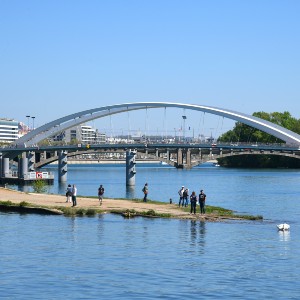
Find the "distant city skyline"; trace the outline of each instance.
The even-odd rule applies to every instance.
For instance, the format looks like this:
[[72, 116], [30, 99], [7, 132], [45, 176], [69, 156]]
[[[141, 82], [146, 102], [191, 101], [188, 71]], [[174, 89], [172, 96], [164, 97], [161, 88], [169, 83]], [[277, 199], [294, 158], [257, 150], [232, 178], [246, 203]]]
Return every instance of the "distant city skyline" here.
[[[49, 1], [0, 1], [1, 36], [0, 59], [0, 77], [1, 117], [12, 118], [25, 124], [29, 122], [36, 127], [66, 115], [88, 109], [119, 103], [150, 101], [160, 101], [207, 105], [230, 109], [249, 114], [257, 111], [274, 112], [289, 111], [295, 118], [300, 118], [300, 92], [298, 87], [300, 80], [300, 52], [299, 21], [300, 2], [292, 0], [282, 1], [278, 0], [252, 1], [221, 0], [203, 1], [199, 0], [177, 1], [140, 1], [136, 0], [122, 1]], [[178, 111], [168, 115], [167, 124], [163, 124], [163, 110], [158, 117], [149, 112], [149, 118], [157, 118], [156, 122], [145, 124], [146, 112], [110, 118], [106, 120], [94, 121], [94, 127], [108, 131], [129, 130], [157, 130], [158, 124], [161, 129], [171, 132], [182, 127], [182, 112]], [[202, 128], [206, 133], [219, 131], [222, 123], [222, 132], [232, 128], [234, 123], [207, 115]], [[186, 125], [198, 132], [201, 114], [196, 115], [187, 113]]]

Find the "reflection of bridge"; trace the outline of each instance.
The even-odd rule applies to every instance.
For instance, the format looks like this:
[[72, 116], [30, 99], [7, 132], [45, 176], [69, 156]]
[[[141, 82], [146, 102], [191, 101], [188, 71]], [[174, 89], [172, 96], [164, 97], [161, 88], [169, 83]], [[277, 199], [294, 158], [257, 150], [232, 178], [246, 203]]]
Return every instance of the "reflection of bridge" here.
[[[222, 157], [249, 154], [259, 154], [280, 155], [299, 158], [300, 152], [299, 148], [300, 142], [300, 135], [267, 121], [245, 114], [229, 110], [206, 106], [176, 103], [149, 102], [129, 103], [108, 106], [84, 111], [63, 117], [35, 129], [16, 141], [15, 148], [6, 148], [0, 149], [2, 152], [1, 161], [1, 177], [4, 177], [9, 167], [9, 160], [19, 156], [19, 173], [24, 175], [25, 172], [34, 170], [37, 167], [41, 167], [58, 159], [59, 165], [59, 181], [67, 181], [67, 158], [80, 153], [95, 151], [109, 152], [114, 151], [121, 151], [126, 152], [126, 180], [128, 185], [134, 185], [135, 179], [135, 157], [137, 152], [143, 153], [147, 157], [155, 157], [156, 159], [167, 163], [178, 168], [189, 168], [212, 159], [216, 159]], [[126, 112], [144, 109], [166, 108], [173, 107], [205, 112], [225, 117], [251, 126], [274, 136], [286, 142], [285, 146], [262, 145], [258, 146], [245, 145], [241, 146], [197, 144], [119, 144], [114, 145], [110, 144], [100, 145], [76, 146], [36, 147], [36, 145], [43, 140], [67, 129], [86, 122], [111, 115]]]

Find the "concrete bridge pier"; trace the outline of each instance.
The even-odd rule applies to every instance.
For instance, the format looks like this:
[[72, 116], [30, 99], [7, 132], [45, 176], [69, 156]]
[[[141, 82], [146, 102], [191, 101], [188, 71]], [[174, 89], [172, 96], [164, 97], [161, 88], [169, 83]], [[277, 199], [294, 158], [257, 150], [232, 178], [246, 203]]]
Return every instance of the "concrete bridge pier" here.
[[186, 164], [188, 168], [191, 168], [191, 150], [189, 149], [187, 149], [186, 154]]
[[183, 155], [182, 150], [180, 147], [177, 151], [177, 163], [176, 167], [178, 168], [182, 168], [183, 166]]
[[9, 177], [9, 158], [2, 158], [2, 177]]
[[171, 150], [167, 149], [166, 154], [167, 160], [170, 160], [170, 151]]
[[2, 170], [2, 166], [3, 156], [1, 152], [0, 153], [0, 179], [2, 176], [2, 172], [3, 174]]
[[59, 150], [58, 161], [58, 181], [61, 182], [66, 182], [67, 180], [67, 157], [68, 151], [61, 150], [60, 152]]
[[28, 171], [28, 158], [24, 152], [22, 156], [19, 160], [18, 171], [18, 178], [24, 178], [24, 176]]
[[136, 165], [135, 157], [136, 155], [136, 151], [130, 149], [126, 151], [126, 186], [134, 186], [135, 184]]
[[28, 171], [31, 172], [35, 171], [35, 165], [34, 167], [35, 161], [35, 152], [31, 151], [29, 151], [27, 155], [28, 161]]

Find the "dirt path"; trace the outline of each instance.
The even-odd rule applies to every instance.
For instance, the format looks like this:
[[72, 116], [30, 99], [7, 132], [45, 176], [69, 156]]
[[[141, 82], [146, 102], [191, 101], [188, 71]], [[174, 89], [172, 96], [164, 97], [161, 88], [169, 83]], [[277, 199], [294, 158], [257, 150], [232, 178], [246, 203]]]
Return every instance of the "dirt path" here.
[[[187, 212], [182, 211], [176, 204], [157, 204], [141, 202], [137, 202], [128, 200], [110, 199], [104, 199], [102, 204], [100, 207], [98, 199], [93, 198], [77, 197], [77, 208], [97, 208], [109, 213], [112, 210], [121, 210], [132, 209], [138, 212], [146, 212], [151, 209], [160, 214], [164, 213], [169, 214], [174, 218], [183, 219], [196, 219], [212, 221], [220, 221], [225, 218], [220, 218], [214, 215], [199, 215], [201, 214], [192, 215]], [[10, 201], [17, 204], [23, 201], [37, 205], [52, 207], [58, 206], [71, 207], [72, 204], [66, 202], [66, 197], [63, 195], [46, 194], [26, 193], [8, 189], [0, 188], [0, 201]]]

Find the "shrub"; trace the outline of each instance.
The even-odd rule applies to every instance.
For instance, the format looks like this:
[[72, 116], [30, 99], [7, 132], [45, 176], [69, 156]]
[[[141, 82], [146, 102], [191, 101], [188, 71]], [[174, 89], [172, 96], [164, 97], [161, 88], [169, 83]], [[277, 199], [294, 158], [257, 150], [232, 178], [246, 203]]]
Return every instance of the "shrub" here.
[[8, 206], [12, 206], [14, 204], [12, 202], [8, 200], [9, 201], [0, 201], [0, 205]]
[[86, 214], [88, 216], [95, 216], [96, 214], [96, 210], [94, 209], [87, 209]]
[[35, 180], [32, 185], [34, 192], [39, 193], [45, 193], [47, 189], [46, 188], [46, 183], [42, 180]]
[[76, 210], [76, 215], [82, 216], [85, 215], [85, 211], [86, 213], [85, 209], [81, 209], [83, 208]]

